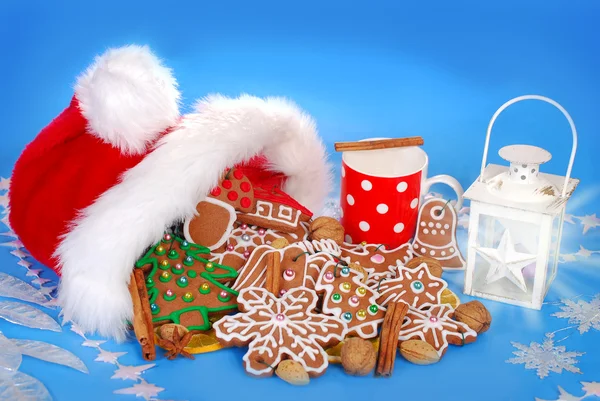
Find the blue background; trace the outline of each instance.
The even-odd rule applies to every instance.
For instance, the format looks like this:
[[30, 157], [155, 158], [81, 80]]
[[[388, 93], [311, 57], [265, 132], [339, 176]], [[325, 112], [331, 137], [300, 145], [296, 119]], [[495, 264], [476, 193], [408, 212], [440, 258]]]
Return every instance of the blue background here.
[[[233, 96], [245, 92], [260, 96], [281, 95], [292, 98], [316, 118], [322, 135], [332, 151], [333, 142], [375, 136], [423, 136], [430, 159], [430, 175], [445, 173], [456, 177], [466, 189], [478, 176], [487, 122], [497, 108], [512, 97], [532, 93], [548, 96], [558, 101], [571, 113], [578, 128], [580, 144], [572, 175], [583, 180], [567, 210], [578, 215], [600, 212], [596, 200], [600, 192], [597, 163], [600, 99], [600, 3], [596, 0], [417, 2], [382, 1], [371, 4], [342, 1], [260, 2], [256, 1], [174, 2], [106, 0], [96, 2], [3, 0], [0, 5], [0, 176], [7, 177], [22, 148], [70, 102], [74, 78], [105, 48], [132, 43], [147, 44], [174, 69], [184, 96], [185, 112], [196, 99], [214, 91]], [[241, 365], [242, 349], [198, 356], [196, 361], [160, 359], [144, 376], [157, 386], [168, 388], [159, 398], [208, 400], [225, 391], [247, 400], [262, 400], [274, 393], [283, 398], [329, 397], [333, 400], [386, 395], [409, 400], [526, 400], [557, 397], [557, 384], [579, 395], [578, 381], [600, 381], [599, 332], [593, 331], [582, 336], [576, 332], [561, 344], [570, 349], [587, 352], [578, 365], [585, 374], [554, 374], [543, 380], [522, 366], [505, 364], [513, 349], [509, 342], [542, 341], [544, 333], [568, 326], [566, 320], [549, 317], [558, 308], [548, 305], [540, 312], [487, 302], [494, 316], [493, 328], [467, 349], [451, 349], [440, 364], [427, 367], [412, 366], [398, 359], [393, 379], [349, 378], [336, 365], [306, 388], [293, 388], [278, 380], [256, 380], [245, 377]], [[84, 399], [109, 400], [113, 390], [134, 384], [110, 379], [114, 366], [92, 362], [97, 351], [79, 346], [81, 339], [73, 333], [48, 334], [0, 323], [0, 328], [7, 336], [43, 339], [72, 350], [90, 366], [90, 376], [36, 361], [25, 360], [22, 370], [43, 380], [57, 400]], [[549, 105], [529, 101], [509, 109], [500, 118], [492, 138], [490, 162], [502, 163], [496, 150], [507, 144], [522, 143], [540, 145], [553, 153], [553, 160], [541, 170], [564, 175], [571, 144], [567, 121]], [[562, 265], [548, 300], [593, 293], [600, 288], [600, 272], [594, 255], [590, 260]], [[599, 230], [581, 236], [581, 226], [566, 225], [562, 252], [576, 252], [580, 243], [589, 248], [600, 247]], [[141, 364], [136, 345], [108, 343], [102, 348], [130, 352], [119, 360], [125, 364]], [[0, 269], [25, 276], [8, 249], [0, 248]], [[454, 291], [462, 291], [462, 273], [447, 277]], [[339, 168], [339, 155], [333, 155], [334, 164]]]

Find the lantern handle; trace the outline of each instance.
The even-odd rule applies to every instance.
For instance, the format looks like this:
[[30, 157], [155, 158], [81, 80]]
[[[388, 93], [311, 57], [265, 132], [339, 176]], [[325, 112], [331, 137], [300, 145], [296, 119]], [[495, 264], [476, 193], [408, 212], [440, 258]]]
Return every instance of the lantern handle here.
[[525, 100], [538, 100], [543, 101], [552, 105], [559, 109], [568, 121], [572, 132], [573, 141], [571, 153], [564, 184], [563, 186], [562, 197], [566, 196], [567, 187], [570, 177], [577, 147], [577, 132], [573, 120], [565, 108], [555, 101], [547, 97], [536, 95], [524, 95], [512, 99], [503, 104], [494, 114], [488, 126], [480, 174], [479, 181], [483, 181], [483, 176], [486, 165], [489, 144], [492, 128], [498, 116], [508, 107], [518, 102]]

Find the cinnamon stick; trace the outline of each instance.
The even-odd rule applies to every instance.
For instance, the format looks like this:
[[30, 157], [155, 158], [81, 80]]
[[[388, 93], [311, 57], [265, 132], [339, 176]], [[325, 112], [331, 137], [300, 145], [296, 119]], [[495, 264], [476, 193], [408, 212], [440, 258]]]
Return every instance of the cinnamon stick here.
[[140, 269], [135, 268], [130, 278], [129, 289], [133, 305], [133, 326], [136, 337], [142, 348], [142, 355], [145, 360], [154, 360], [156, 356], [152, 318], [147, 291], [145, 284], [144, 272]]
[[281, 274], [280, 257], [279, 252], [272, 252], [269, 256], [267, 263], [266, 283], [266, 287], [267, 291], [272, 292], [275, 296], [279, 296], [280, 288], [280, 278]]
[[375, 375], [385, 377], [391, 377], [394, 367], [400, 330], [405, 316], [408, 310], [408, 304], [401, 301], [396, 301], [388, 304], [386, 313], [380, 335], [380, 345], [376, 370]]
[[336, 151], [340, 152], [351, 151], [373, 150], [393, 148], [412, 146], [422, 146], [424, 142], [423, 138], [419, 136], [414, 137], [400, 138], [389, 139], [350, 142], [337, 142], [334, 146]]

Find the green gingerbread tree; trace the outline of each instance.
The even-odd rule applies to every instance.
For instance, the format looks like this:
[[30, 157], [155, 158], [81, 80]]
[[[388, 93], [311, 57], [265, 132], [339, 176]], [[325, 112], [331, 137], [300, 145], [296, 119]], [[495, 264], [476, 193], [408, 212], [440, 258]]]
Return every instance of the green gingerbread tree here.
[[135, 267], [143, 270], [148, 293], [152, 320], [155, 326], [165, 323], [173, 323], [180, 324], [191, 330], [208, 330], [211, 326], [211, 320], [237, 310], [237, 297], [238, 293], [225, 285], [237, 277], [237, 273], [233, 268], [209, 261], [210, 255], [209, 249], [186, 241], [166, 233], [162, 240], [154, 246], [136, 263]]

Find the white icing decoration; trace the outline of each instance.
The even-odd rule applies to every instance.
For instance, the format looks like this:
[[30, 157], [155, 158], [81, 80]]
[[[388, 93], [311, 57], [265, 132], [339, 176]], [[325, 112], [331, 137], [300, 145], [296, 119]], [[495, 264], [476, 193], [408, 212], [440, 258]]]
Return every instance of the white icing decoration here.
[[[408, 292], [415, 297], [409, 302], [407, 301], [411, 307], [419, 307], [423, 304], [429, 302], [426, 298], [426, 293], [434, 293], [437, 300], [436, 304], [441, 302], [441, 293], [447, 287], [447, 283], [441, 279], [431, 275], [425, 262], [414, 268], [398, 267], [397, 272], [397, 278], [383, 281], [379, 287], [379, 304], [385, 306], [390, 302], [402, 299]], [[413, 286], [417, 280], [422, 284], [422, 288], [418, 289]]]
[[[258, 376], [270, 373], [271, 367], [266, 365], [258, 369], [253, 367], [249, 357], [254, 353], [267, 353], [271, 366], [277, 366], [285, 355], [300, 363], [309, 374], [321, 375], [328, 366], [328, 357], [322, 346], [335, 340], [342, 341], [347, 332], [347, 325], [337, 318], [314, 313], [318, 297], [314, 291], [300, 286], [289, 291], [278, 299], [263, 288], [247, 288], [240, 292], [238, 300], [247, 312], [224, 317], [213, 325], [217, 337], [227, 342], [235, 340], [249, 344], [249, 349], [243, 358], [248, 373]], [[317, 367], [309, 366], [308, 361], [320, 360]], [[290, 347], [281, 346], [286, 342], [284, 338], [292, 339]], [[286, 318], [281, 322], [274, 317], [282, 313]], [[261, 318], [253, 320], [253, 315]]]
[[[430, 308], [427, 310], [420, 310], [409, 308], [406, 319], [401, 329], [399, 337], [399, 341], [405, 341], [416, 338], [426, 342], [426, 334], [433, 333], [433, 338], [434, 344], [430, 344], [437, 350], [439, 356], [441, 356], [448, 345], [447, 336], [454, 336], [462, 340], [465, 337], [476, 337], [477, 333], [471, 329], [465, 324], [452, 320], [449, 315], [453, 312], [452, 308], [446, 304], [442, 305], [425, 304]], [[430, 317], [435, 317], [437, 321], [432, 321]], [[464, 334], [458, 333], [459, 329]]]
[[293, 211], [292, 207], [281, 205], [280, 204], [279, 209], [278, 216], [276, 217], [283, 219], [291, 221], [293, 215]]
[[[228, 228], [218, 240], [215, 244], [205, 245], [210, 251], [217, 249], [226, 243], [233, 230], [233, 225], [236, 219], [236, 213], [234, 208], [230, 205], [220, 200], [211, 197], [207, 197], [203, 201], [225, 208], [229, 213], [229, 217]], [[186, 240], [191, 243], [197, 243], [192, 237], [189, 231], [189, 227], [192, 220], [196, 218], [202, 218], [202, 216], [193, 216], [185, 220], [183, 228], [183, 233]]]
[[[274, 204], [266, 201], [258, 200], [256, 204], [257, 208], [255, 213], [247, 213], [248, 216], [263, 218], [267, 220], [272, 221], [279, 223], [284, 224], [291, 227], [297, 227], [299, 222], [300, 217], [302, 213], [300, 210], [296, 210], [294, 217], [293, 213], [293, 209], [289, 207], [282, 205], [279, 206], [279, 212], [277, 217], [274, 216]], [[282, 210], [288, 211], [289, 208], [289, 217], [284, 213], [282, 216]]]

